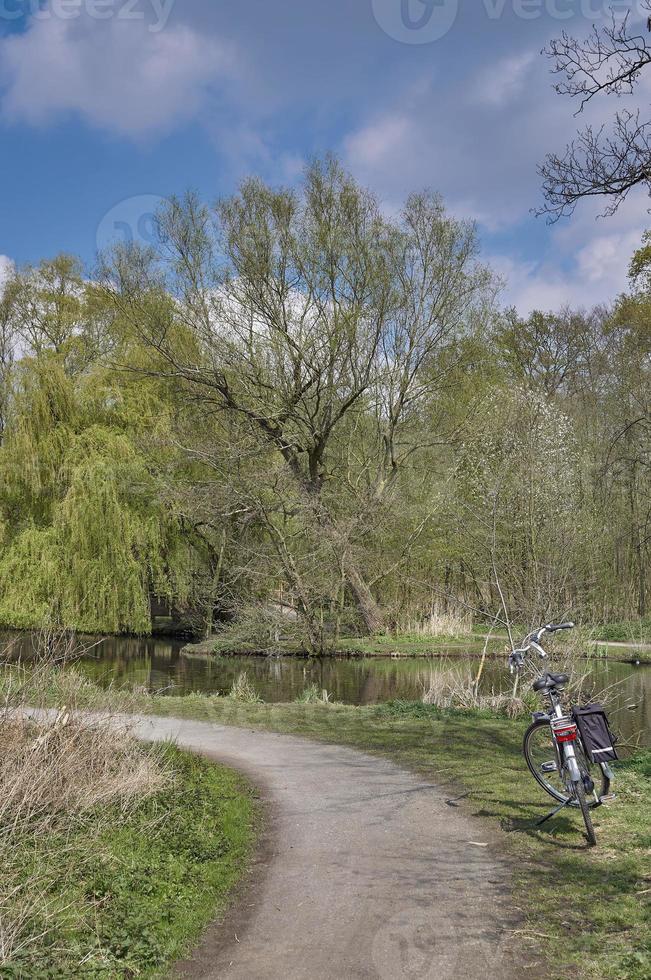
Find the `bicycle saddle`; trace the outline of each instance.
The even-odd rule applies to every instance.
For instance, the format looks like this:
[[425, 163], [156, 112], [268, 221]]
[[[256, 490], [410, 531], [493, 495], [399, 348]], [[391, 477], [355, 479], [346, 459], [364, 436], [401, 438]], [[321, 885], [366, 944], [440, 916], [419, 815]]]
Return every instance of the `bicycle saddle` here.
[[532, 684], [533, 691], [548, 691], [555, 687], [564, 685], [569, 679], [569, 675], [565, 674], [559, 674], [548, 672], [546, 672]]

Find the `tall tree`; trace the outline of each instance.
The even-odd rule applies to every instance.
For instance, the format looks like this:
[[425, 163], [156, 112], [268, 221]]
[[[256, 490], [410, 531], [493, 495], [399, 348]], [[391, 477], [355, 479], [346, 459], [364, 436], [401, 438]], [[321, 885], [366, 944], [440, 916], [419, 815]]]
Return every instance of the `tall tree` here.
[[[369, 490], [366, 501], [380, 498], [390, 488], [402, 463], [432, 437], [414, 434], [412, 422], [439, 381], [436, 359], [483, 315], [492, 298], [490, 275], [477, 264], [474, 226], [448, 218], [438, 198], [426, 195], [409, 197], [399, 223], [385, 219], [374, 196], [360, 187], [332, 159], [309, 166], [300, 191], [274, 190], [257, 181], [246, 182], [237, 196], [221, 203], [213, 214], [194, 197], [174, 202], [160, 218], [161, 246], [158, 253], [119, 249], [103, 280], [120, 316], [159, 357], [161, 375], [179, 380], [204, 403], [236, 416], [282, 460], [300, 497], [302, 510], [330, 544], [369, 631], [382, 626], [382, 612], [354, 553], [353, 523], [339, 521], [328, 487], [337, 483], [342, 438], [347, 427], [363, 421], [372, 441], [358, 445], [365, 458], [355, 464], [366, 473]], [[297, 591], [301, 588], [289, 563], [286, 567]]]

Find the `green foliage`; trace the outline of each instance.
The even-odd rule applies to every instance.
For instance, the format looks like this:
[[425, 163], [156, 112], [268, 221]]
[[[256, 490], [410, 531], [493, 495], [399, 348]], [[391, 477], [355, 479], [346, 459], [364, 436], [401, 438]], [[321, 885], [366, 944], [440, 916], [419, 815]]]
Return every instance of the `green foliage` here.
[[480, 411], [468, 427], [466, 438], [459, 452], [455, 475], [455, 495], [452, 505], [458, 545], [477, 582], [485, 586], [487, 601], [499, 581], [510, 616], [531, 623], [555, 616], [569, 604], [566, 589], [568, 577], [576, 578], [576, 563], [580, 558], [576, 531], [582, 508], [580, 488], [580, 458], [571, 419], [541, 392], [514, 386], [507, 392], [500, 386], [490, 389]]
[[[0, 557], [0, 623], [24, 629], [57, 622], [87, 632], [150, 632], [149, 591], [182, 599], [187, 592], [191, 559], [187, 542], [181, 537], [179, 521], [165, 504], [156, 463], [130, 429], [129, 420], [96, 399], [101, 377], [76, 382], [64, 372], [61, 362], [51, 354], [41, 360], [23, 363], [15, 413], [0, 452], [0, 469], [4, 477], [0, 500], [3, 516], [4, 548]], [[86, 399], [86, 387], [93, 384], [95, 405]]]
[[[59, 867], [56, 838], [49, 838], [47, 849], [40, 854], [40, 873], [49, 890], [47, 910], [55, 916], [48, 924], [48, 943], [38, 939], [21, 949], [13, 962], [2, 967], [2, 977], [36, 980], [61, 980], [68, 977], [108, 978], [133, 976], [154, 977], [188, 950], [206, 925], [226, 904], [230, 891], [243, 872], [253, 839], [257, 810], [250, 791], [238, 774], [167, 746], [164, 757], [175, 775], [170, 787], [142, 804], [125, 816], [116, 805], [112, 827], [94, 839], [92, 825], [81, 829], [72, 841], [66, 836], [67, 867]], [[76, 917], [72, 926], [65, 910], [70, 903], [89, 912], [84, 921]], [[23, 854], [26, 875], [33, 864], [33, 854]], [[104, 814], [103, 826], [111, 825], [110, 814]]]
[[525, 319], [495, 307], [492, 273], [478, 262], [473, 224], [451, 218], [436, 195], [411, 195], [400, 217], [387, 218], [375, 197], [330, 158], [308, 167], [301, 187], [275, 190], [254, 179], [214, 213], [194, 195], [172, 201], [161, 218], [166, 245], [159, 250], [118, 249], [91, 284], [74, 258], [65, 255], [15, 273], [0, 295], [0, 623], [25, 627], [55, 621], [84, 630], [145, 632], [151, 629], [150, 596], [155, 593], [205, 637], [228, 622], [233, 647], [321, 652], [340, 648], [341, 638], [424, 632], [434, 621], [492, 620], [504, 601], [511, 619], [529, 626], [562, 615], [593, 623], [646, 620], [650, 607], [649, 563], [651, 299], [647, 235], [631, 266], [632, 290], [610, 309], [535, 311]]
[[633, 285], [639, 292], [648, 294], [651, 290], [651, 232], [647, 231], [643, 233], [642, 244], [632, 257], [629, 269], [629, 276]]
[[633, 620], [622, 622], [612, 622], [595, 627], [595, 635], [596, 639], [608, 642], [651, 642], [651, 618], [647, 617], [638, 620]]

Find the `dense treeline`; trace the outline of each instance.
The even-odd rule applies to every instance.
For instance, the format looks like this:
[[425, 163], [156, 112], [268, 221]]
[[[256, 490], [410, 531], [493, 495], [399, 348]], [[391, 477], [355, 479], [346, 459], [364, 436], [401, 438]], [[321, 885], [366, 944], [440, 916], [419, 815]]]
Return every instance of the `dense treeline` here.
[[645, 241], [631, 263], [631, 290], [606, 309], [531, 314], [526, 320], [500, 306], [499, 282], [479, 259], [474, 226], [449, 216], [437, 196], [413, 195], [395, 220], [385, 217], [374, 198], [330, 160], [311, 166], [299, 191], [274, 189], [252, 180], [214, 209], [190, 194], [160, 214], [158, 249], [117, 248], [92, 271], [66, 255], [14, 273], [3, 286], [0, 312], [0, 622], [24, 628], [53, 621], [88, 631], [149, 631], [151, 594], [191, 616], [198, 630], [210, 630], [216, 615], [254, 633], [277, 629], [285, 603], [298, 613], [295, 628], [306, 645], [316, 650], [340, 633], [410, 627], [443, 608], [496, 614], [503, 602], [515, 619], [534, 620], [569, 610], [591, 621], [644, 617], [648, 611], [651, 292], [651, 241]]

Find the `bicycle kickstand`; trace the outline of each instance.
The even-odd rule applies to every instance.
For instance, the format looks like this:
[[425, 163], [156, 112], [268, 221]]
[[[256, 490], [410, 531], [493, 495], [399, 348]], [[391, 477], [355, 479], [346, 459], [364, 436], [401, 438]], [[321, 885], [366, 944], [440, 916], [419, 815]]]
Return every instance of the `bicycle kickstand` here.
[[535, 822], [534, 826], [540, 826], [556, 815], [561, 810], [566, 807], [570, 804], [570, 800], [568, 799], [561, 804], [539, 820]]

